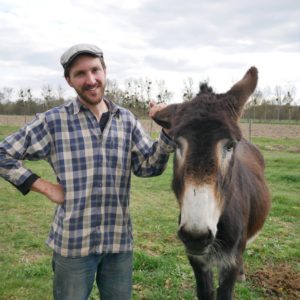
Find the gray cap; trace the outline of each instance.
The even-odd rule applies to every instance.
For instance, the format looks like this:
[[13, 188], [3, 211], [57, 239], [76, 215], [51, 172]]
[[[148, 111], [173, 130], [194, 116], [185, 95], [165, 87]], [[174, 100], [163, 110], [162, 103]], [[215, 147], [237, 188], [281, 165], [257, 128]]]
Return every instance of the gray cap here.
[[79, 55], [85, 53], [93, 55], [97, 57], [103, 57], [103, 51], [98, 47], [94, 45], [90, 44], [78, 44], [73, 46], [66, 51], [65, 51], [61, 57], [60, 61], [64, 69], [65, 68]]

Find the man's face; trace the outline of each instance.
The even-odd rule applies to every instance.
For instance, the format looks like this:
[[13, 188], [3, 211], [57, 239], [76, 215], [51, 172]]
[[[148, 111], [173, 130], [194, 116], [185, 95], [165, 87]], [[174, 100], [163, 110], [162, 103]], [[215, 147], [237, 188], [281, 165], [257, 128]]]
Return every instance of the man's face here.
[[106, 81], [106, 70], [104, 70], [98, 57], [94, 57], [86, 55], [79, 55], [75, 60], [72, 65], [70, 70], [69, 75], [66, 79], [69, 85], [75, 89], [77, 93], [80, 98], [85, 104], [94, 106], [100, 103], [102, 100], [104, 93]]

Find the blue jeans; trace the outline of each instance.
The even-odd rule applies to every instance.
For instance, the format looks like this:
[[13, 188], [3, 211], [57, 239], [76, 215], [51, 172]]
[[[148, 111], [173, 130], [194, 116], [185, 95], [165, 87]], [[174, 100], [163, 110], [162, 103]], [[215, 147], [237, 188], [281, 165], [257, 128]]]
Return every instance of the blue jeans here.
[[132, 252], [114, 254], [110, 253], [98, 255], [97, 254], [78, 258], [70, 258], [61, 256], [55, 253], [53, 255], [53, 270], [54, 274], [53, 287], [54, 300], [87, 300], [92, 290], [96, 274], [96, 281], [100, 294], [100, 300], [131, 300], [132, 278]]

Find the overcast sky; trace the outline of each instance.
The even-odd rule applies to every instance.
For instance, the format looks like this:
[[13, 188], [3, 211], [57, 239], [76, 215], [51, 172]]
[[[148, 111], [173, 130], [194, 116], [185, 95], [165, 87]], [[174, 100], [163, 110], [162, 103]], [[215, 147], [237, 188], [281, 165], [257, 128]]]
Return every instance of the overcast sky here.
[[62, 53], [71, 45], [84, 42], [96, 44], [103, 49], [108, 71], [108, 78], [117, 80], [121, 87], [127, 78], [148, 78], [154, 80], [161, 79], [165, 80], [167, 88], [174, 93], [174, 100], [178, 102], [183, 89], [183, 81], [189, 77], [193, 78], [195, 83], [207, 79], [217, 92], [224, 92], [230, 88], [235, 81], [239, 80], [250, 66], [255, 65], [259, 70], [259, 87], [262, 91], [267, 88], [274, 89], [277, 84], [284, 88], [292, 86], [296, 88], [296, 98], [300, 100], [300, 0], [184, 0], [25, 0], [0, 0], [0, 88], [5, 86], [17, 88], [31, 87], [37, 95], [43, 85], [48, 84], [54, 87], [61, 85], [68, 94], [71, 90], [64, 81], [59, 60]]

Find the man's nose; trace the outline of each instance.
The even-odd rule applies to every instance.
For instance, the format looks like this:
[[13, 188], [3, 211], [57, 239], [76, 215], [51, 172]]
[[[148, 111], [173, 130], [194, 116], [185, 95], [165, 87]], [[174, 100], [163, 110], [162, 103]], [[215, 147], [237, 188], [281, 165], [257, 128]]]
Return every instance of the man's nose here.
[[96, 83], [96, 81], [95, 77], [92, 73], [88, 73], [86, 77], [86, 83], [90, 85], [92, 85]]

